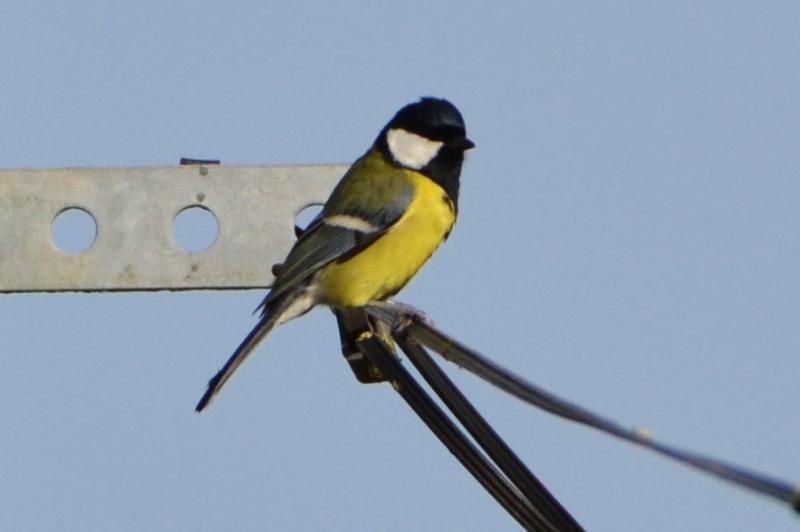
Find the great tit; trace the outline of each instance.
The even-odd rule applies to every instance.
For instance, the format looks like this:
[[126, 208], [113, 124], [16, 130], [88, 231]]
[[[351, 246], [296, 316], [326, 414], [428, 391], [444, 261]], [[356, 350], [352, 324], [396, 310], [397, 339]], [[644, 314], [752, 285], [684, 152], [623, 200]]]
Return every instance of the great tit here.
[[209, 381], [208, 388], [196, 407], [198, 413], [205, 408], [260, 341], [276, 326], [302, 315], [318, 304], [326, 305], [342, 316], [369, 302], [386, 300], [405, 286], [449, 234], [457, 216], [460, 174], [466, 150], [475, 146], [466, 136], [464, 120], [456, 107], [448, 100], [426, 97], [399, 110], [381, 131], [368, 151], [352, 165], [334, 189], [320, 213], [301, 234], [283, 263], [274, 269], [276, 277], [271, 289], [258, 308], [261, 312], [259, 321], [218, 373]]

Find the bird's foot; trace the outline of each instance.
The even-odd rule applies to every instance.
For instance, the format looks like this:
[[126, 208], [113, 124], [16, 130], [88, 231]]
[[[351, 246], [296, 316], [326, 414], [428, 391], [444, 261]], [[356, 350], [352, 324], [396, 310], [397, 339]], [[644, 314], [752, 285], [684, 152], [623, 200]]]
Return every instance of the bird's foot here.
[[434, 326], [433, 321], [426, 313], [411, 305], [390, 300], [383, 301], [371, 302], [370, 305], [383, 309], [395, 317], [395, 321], [392, 325], [393, 332], [399, 332], [406, 328], [415, 318], [430, 326]]

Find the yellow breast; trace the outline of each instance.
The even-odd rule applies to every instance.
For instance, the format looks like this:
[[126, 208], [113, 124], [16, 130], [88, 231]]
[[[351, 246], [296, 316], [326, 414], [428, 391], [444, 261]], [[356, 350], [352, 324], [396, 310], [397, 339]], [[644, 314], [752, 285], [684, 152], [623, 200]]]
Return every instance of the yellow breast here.
[[415, 188], [414, 198], [405, 212], [390, 230], [356, 255], [340, 262], [334, 262], [323, 268], [319, 274], [318, 281], [322, 303], [334, 306], [360, 306], [372, 301], [385, 299], [398, 291], [411, 279], [437, 248], [448, 234], [455, 220], [455, 216], [452, 205], [441, 187], [423, 175], [409, 171], [408, 175]]

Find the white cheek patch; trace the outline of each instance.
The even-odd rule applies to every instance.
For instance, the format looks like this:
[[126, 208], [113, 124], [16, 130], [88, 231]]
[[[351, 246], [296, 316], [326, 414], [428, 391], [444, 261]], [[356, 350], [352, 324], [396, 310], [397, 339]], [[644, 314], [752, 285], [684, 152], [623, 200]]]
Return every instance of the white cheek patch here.
[[389, 130], [386, 135], [388, 147], [391, 154], [395, 161], [406, 167], [414, 169], [420, 169], [427, 165], [438, 153], [444, 143], [440, 141], [434, 141], [400, 128]]

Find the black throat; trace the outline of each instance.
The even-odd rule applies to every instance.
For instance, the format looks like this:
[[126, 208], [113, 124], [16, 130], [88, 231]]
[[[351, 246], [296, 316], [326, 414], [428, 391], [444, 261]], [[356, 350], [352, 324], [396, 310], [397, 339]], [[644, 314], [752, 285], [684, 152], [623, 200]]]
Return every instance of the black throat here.
[[[436, 156], [425, 166], [419, 170], [409, 169], [421, 173], [439, 185], [446, 193], [454, 208], [456, 213], [458, 209], [458, 201], [460, 185], [460, 175], [464, 159], [464, 154], [463, 150], [444, 145]], [[400, 168], [405, 168], [394, 160], [386, 141], [385, 135], [381, 135], [376, 146], [388, 164]]]
[[456, 213], [458, 209], [458, 201], [460, 185], [460, 176], [464, 158], [463, 150], [449, 148], [445, 145], [440, 152], [431, 162], [419, 171], [441, 186], [452, 202]]

